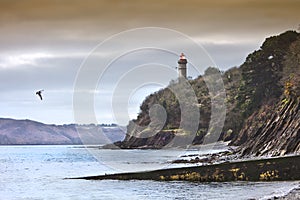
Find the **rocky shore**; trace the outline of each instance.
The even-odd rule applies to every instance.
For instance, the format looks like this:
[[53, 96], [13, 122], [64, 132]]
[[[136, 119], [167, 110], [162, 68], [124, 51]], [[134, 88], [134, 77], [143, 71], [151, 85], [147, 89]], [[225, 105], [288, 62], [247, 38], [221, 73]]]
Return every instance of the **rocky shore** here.
[[75, 179], [98, 180], [145, 180], [168, 181], [186, 181], [209, 182], [217, 182], [240, 181], [283, 181], [300, 180], [300, 155], [296, 156], [290, 156], [274, 158], [241, 161], [235, 162], [226, 162], [215, 164], [199, 166], [175, 168], [163, 169], [151, 171], [128, 173], [111, 174], [107, 175], [84, 177], [75, 178]]
[[[258, 50], [248, 55], [244, 63], [239, 67], [231, 69], [221, 74], [226, 92], [226, 117], [220, 136], [217, 132], [219, 128], [217, 119], [213, 118], [211, 114], [212, 106], [211, 101], [220, 98], [221, 92], [211, 95], [206, 85], [206, 80], [213, 77], [214, 73], [219, 71], [214, 68], [208, 68], [203, 75], [189, 82], [195, 93], [198, 101], [197, 107], [201, 116], [196, 134], [188, 129], [193, 126], [187, 122], [185, 129], [181, 129], [181, 112], [179, 102], [173, 91], [185, 91], [180, 84], [174, 82], [167, 87], [150, 95], [143, 101], [137, 118], [129, 122], [125, 139], [106, 146], [103, 148], [140, 149], [185, 148], [189, 145], [201, 145], [218, 141], [228, 142], [234, 149], [222, 152], [203, 155], [185, 155], [171, 162], [171, 164], [190, 164], [194, 166], [140, 172], [115, 174], [87, 177], [82, 177], [78, 179], [97, 180], [111, 179], [120, 180], [141, 180], [174, 181], [217, 182], [238, 181], [289, 181], [300, 180], [300, 86], [300, 53], [300, 34], [294, 31], [288, 31], [279, 35], [268, 38]], [[160, 127], [159, 118], [150, 118], [150, 108], [157, 104], [163, 106], [168, 117], [164, 127]], [[270, 199], [299, 199], [300, 188], [298, 187], [281, 197], [274, 196]], [[218, 135], [214, 141], [210, 140], [214, 134]], [[188, 119], [193, 119], [193, 115], [189, 115]], [[210, 121], [214, 122], [211, 128]], [[191, 111], [196, 109], [192, 106]]]
[[278, 197], [278, 196], [273, 197], [267, 200], [299, 200], [300, 198], [300, 185], [296, 188], [295, 188], [292, 190], [287, 194], [283, 196]]

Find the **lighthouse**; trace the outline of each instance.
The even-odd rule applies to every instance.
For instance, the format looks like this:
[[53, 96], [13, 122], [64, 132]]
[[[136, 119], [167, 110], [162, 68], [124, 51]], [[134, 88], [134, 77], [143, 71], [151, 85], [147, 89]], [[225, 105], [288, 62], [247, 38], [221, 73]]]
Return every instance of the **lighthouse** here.
[[187, 68], [186, 63], [187, 65], [187, 59], [186, 59], [184, 54], [182, 52], [178, 61], [178, 78], [185, 78], [186, 80], [187, 74]]

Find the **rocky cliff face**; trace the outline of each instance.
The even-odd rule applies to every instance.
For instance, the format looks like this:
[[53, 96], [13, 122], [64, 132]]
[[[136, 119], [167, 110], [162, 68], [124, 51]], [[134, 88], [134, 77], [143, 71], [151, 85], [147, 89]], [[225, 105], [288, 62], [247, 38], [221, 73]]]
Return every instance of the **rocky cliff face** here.
[[116, 126], [112, 127], [108, 127], [97, 125], [77, 125], [73, 124], [65, 125], [49, 125], [29, 120], [20, 120], [8, 119], [0, 118], [0, 145], [9, 145], [32, 144], [97, 144], [106, 144], [120, 140], [124, 138], [124, 134], [122, 130]]
[[282, 66], [280, 83], [284, 87], [280, 98], [276, 98], [270, 99], [268, 103], [265, 103], [247, 119], [240, 133], [232, 140], [231, 144], [240, 146], [237, 151], [243, 156], [248, 156], [253, 155], [260, 156], [264, 155], [277, 156], [294, 153], [299, 154], [300, 152], [300, 41], [298, 36], [298, 39], [291, 43], [288, 48], [284, 57], [281, 61]]
[[[221, 74], [226, 92], [226, 102], [227, 112], [224, 126], [219, 140], [231, 141], [231, 145], [240, 145], [239, 152], [243, 155], [255, 154], [258, 155], [283, 155], [283, 154], [299, 152], [299, 106], [300, 54], [300, 34], [294, 31], [288, 31], [278, 36], [274, 36], [266, 39], [260, 49], [250, 54], [239, 68], [233, 68]], [[206, 70], [205, 74], [189, 82], [195, 93], [197, 98], [199, 111], [201, 116], [196, 135], [188, 135], [188, 131], [180, 129], [181, 118], [180, 103], [169, 87], [161, 90], [147, 97], [140, 107], [141, 110], [137, 118], [129, 123], [128, 130], [125, 140], [116, 144], [123, 148], [129, 148], [150, 147], [160, 148], [166, 146], [176, 146], [172, 139], [178, 132], [182, 131], [187, 134], [181, 134], [182, 137], [193, 137], [192, 144], [201, 144], [208, 136], [208, 132], [217, 127], [209, 127], [209, 122], [215, 119], [211, 119], [212, 100], [216, 98], [218, 94], [213, 97], [209, 92], [205, 82], [205, 76], [218, 72], [218, 70], [210, 67]], [[153, 104], [158, 104], [164, 107], [167, 115], [167, 119], [160, 131], [156, 131], [151, 137], [139, 137], [144, 130], [140, 130], [132, 129], [132, 122], [142, 127], [146, 127], [151, 124], [149, 109]], [[176, 87], [176, 83], [172, 82], [169, 86]]]
[[165, 146], [170, 144], [175, 135], [174, 132], [170, 131], [163, 131], [165, 132], [160, 132], [151, 137], [141, 138], [137, 138], [133, 136], [127, 136], [123, 142], [116, 142], [115, 145], [123, 149], [137, 148], [140, 149], [159, 149]]
[[258, 156], [279, 156], [287, 154], [296, 153], [300, 153], [300, 107], [299, 98], [291, 98], [285, 102], [271, 106], [264, 106], [258, 111], [253, 114], [247, 121], [245, 125], [238, 136], [236, 140], [232, 141], [231, 145], [240, 145], [237, 151], [243, 156], [249, 156], [253, 155]]

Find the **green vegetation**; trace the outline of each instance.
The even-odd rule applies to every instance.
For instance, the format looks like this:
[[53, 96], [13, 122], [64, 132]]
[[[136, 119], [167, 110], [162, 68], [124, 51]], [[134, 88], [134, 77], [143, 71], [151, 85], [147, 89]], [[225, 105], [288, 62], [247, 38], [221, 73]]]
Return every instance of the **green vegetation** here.
[[245, 63], [241, 67], [242, 78], [237, 99], [238, 103], [237, 109], [243, 114], [243, 118], [247, 118], [249, 116], [266, 101], [273, 98], [277, 99], [281, 96], [282, 92], [282, 85], [280, 81], [283, 77], [284, 60], [286, 56], [290, 46], [298, 37], [298, 33], [292, 31], [288, 31], [278, 36], [274, 36], [267, 39], [262, 46], [260, 50], [256, 51], [248, 56]]
[[[299, 97], [300, 91], [300, 34], [294, 31], [288, 31], [280, 35], [267, 38], [260, 49], [250, 54], [241, 66], [232, 68], [225, 72], [221, 73], [217, 68], [211, 67], [207, 68], [204, 74], [193, 80], [188, 80], [193, 92], [187, 89], [180, 84], [180, 80], [172, 80], [167, 88], [163, 89], [148, 96], [144, 101], [140, 107], [140, 112], [135, 120], [129, 123], [128, 130], [128, 134], [123, 143], [129, 141], [132, 136], [136, 136], [143, 130], [134, 130], [133, 122], [142, 127], [148, 126], [151, 122], [149, 112], [149, 108], [155, 104], [159, 104], [165, 108], [167, 116], [166, 122], [163, 126], [163, 131], [175, 133], [177, 129], [181, 128], [181, 111], [183, 107], [190, 110], [184, 113], [191, 116], [184, 116], [193, 122], [193, 111], [197, 109], [200, 114], [200, 120], [198, 126], [198, 130], [194, 136], [193, 144], [201, 144], [206, 134], [216, 128], [208, 129], [211, 120], [212, 99], [218, 100], [218, 94], [210, 94], [205, 81], [209, 80], [217, 73], [221, 74], [226, 92], [226, 105], [227, 113], [220, 140], [229, 140], [236, 139], [243, 127], [247, 126], [246, 121], [255, 113], [262, 116], [258, 117], [264, 119], [270, 115], [265, 114], [262, 108], [268, 108], [268, 105], [273, 105], [279, 102], [285, 104], [289, 102], [289, 98]], [[185, 122], [185, 127], [193, 126], [189, 122]], [[257, 128], [262, 127], [262, 122], [258, 122]], [[190, 104], [196, 96], [196, 103]], [[179, 99], [185, 99], [185, 102], [179, 102]], [[187, 133], [190, 131], [184, 128]], [[148, 141], [144, 141], [143, 145]]]

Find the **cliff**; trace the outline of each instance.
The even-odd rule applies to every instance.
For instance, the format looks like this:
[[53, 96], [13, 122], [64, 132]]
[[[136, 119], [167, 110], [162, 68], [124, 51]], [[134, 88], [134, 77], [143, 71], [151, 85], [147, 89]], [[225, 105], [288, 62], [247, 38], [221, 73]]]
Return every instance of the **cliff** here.
[[[219, 140], [231, 141], [231, 145], [241, 146], [238, 151], [242, 155], [256, 154], [257, 155], [282, 155], [290, 153], [299, 153], [299, 106], [300, 54], [300, 34], [294, 31], [288, 31], [277, 36], [267, 38], [260, 48], [260, 49], [248, 55], [244, 63], [239, 67], [232, 68], [225, 72], [219, 72], [217, 68], [209, 67], [204, 74], [193, 80], [188, 80], [197, 98], [197, 108], [201, 117], [198, 126], [196, 134], [190, 135], [190, 132], [180, 127], [181, 121], [181, 103], [173, 91], [180, 91], [180, 85], [178, 81], [172, 81], [168, 87], [148, 96], [143, 102], [140, 108], [140, 112], [135, 120], [129, 122], [126, 136], [124, 140], [115, 144], [123, 148], [160, 148], [170, 146], [179, 146], [181, 145], [172, 138], [191, 139], [191, 144], [202, 144], [211, 133], [213, 129], [218, 129], [217, 125], [210, 127], [212, 108], [212, 100], [218, 99], [218, 94], [211, 94], [208, 89], [205, 81], [216, 73], [220, 73], [223, 81], [226, 94], [225, 105], [226, 103], [226, 114], [225, 123], [222, 128]], [[157, 104], [160, 105], [165, 109], [166, 117], [165, 123], [159, 126], [153, 122], [153, 115], [151, 119], [150, 107]]]
[[236, 140], [232, 141], [232, 145], [241, 145], [238, 151], [243, 156], [249, 155], [262, 156], [279, 156], [287, 154], [296, 153], [300, 153], [300, 107], [299, 98], [289, 98], [289, 99], [273, 106], [269, 106], [265, 105], [258, 111], [253, 114], [247, 121]]
[[246, 121], [240, 132], [231, 143], [233, 145], [239, 145], [238, 153], [244, 156], [254, 155], [258, 156], [265, 155], [277, 156], [294, 153], [300, 153], [300, 41], [298, 35], [298, 39], [290, 44], [288, 49], [285, 49], [284, 57], [281, 62], [282, 68], [280, 72], [281, 78], [279, 82], [271, 83], [281, 85], [283, 89], [280, 97], [274, 100], [269, 99], [269, 102], [265, 103], [252, 114]]
[[124, 138], [124, 133], [119, 127], [115, 126], [93, 125], [94, 124], [86, 125], [78, 125], [74, 124], [62, 125], [52, 125], [44, 124], [39, 122], [28, 120], [18, 120], [12, 119], [0, 118], [0, 145], [10, 145], [33, 144], [84, 144], [106, 144], [120, 140]]

